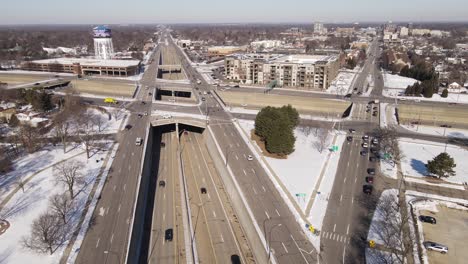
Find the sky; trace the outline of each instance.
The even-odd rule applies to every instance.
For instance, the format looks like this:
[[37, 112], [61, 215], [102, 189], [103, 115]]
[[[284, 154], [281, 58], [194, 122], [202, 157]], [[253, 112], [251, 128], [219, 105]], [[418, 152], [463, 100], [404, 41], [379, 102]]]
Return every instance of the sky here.
[[35, 0], [0, 0], [1, 11], [0, 24], [115, 24], [158, 23], [249, 23], [253, 22], [276, 23], [310, 23], [315, 21], [328, 22], [368, 22], [401, 21], [421, 22], [428, 21], [468, 21], [468, 0], [333, 0], [184, 0]]

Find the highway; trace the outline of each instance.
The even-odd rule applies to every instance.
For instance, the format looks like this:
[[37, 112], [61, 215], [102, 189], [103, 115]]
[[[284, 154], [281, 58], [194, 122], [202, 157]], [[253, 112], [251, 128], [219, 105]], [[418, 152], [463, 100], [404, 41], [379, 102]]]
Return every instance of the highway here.
[[[206, 99], [199, 108], [200, 113], [205, 114], [204, 110], [209, 108], [210, 124], [216, 139], [223, 150], [228, 157], [228, 164], [240, 186], [254, 215], [255, 220], [262, 230], [263, 234], [267, 241], [271, 241], [271, 257], [275, 257], [278, 263], [315, 263], [317, 260], [317, 255], [312, 245], [305, 236], [302, 230], [298, 225], [294, 216], [273, 184], [261, 165], [256, 160], [248, 161], [245, 157], [252, 153], [232, 123], [232, 116], [222, 110], [214, 98], [207, 96]], [[189, 63], [185, 61], [185, 56], [177, 49], [180, 57], [184, 59], [183, 65], [186, 73], [193, 83], [198, 79], [202, 81], [202, 84], [196, 86], [202, 91], [209, 91], [212, 87], [206, 83], [198, 72], [191, 67]], [[171, 40], [171, 45], [175, 45]]]
[[236, 255], [241, 256], [241, 251], [231, 223], [232, 219], [228, 218], [224, 203], [218, 191], [219, 187], [214, 181], [219, 178], [218, 173], [214, 167], [209, 165], [213, 163], [204, 144], [203, 135], [196, 133], [189, 132], [181, 134], [181, 147], [184, 166], [184, 173], [187, 180], [188, 190], [192, 215], [192, 222], [194, 226], [194, 230], [199, 261], [202, 263], [229, 263], [231, 255]]

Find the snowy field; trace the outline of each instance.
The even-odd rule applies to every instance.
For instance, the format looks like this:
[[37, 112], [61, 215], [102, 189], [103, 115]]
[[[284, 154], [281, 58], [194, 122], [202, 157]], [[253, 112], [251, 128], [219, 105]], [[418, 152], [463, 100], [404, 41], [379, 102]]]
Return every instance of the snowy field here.
[[415, 79], [387, 73], [383, 73], [384, 82], [384, 86], [385, 88], [394, 89], [403, 89], [403, 90], [407, 88], [407, 86], [412, 85], [418, 81]]
[[[302, 210], [305, 210], [307, 204], [316, 185], [328, 155], [330, 153], [328, 149], [332, 145], [333, 135], [329, 136], [325, 145], [325, 149], [320, 153], [317, 149], [318, 140], [313, 131], [307, 136], [302, 132], [300, 128], [296, 128], [295, 133], [296, 138], [295, 151], [289, 155], [287, 159], [277, 159], [264, 156], [267, 162], [282, 182], [292, 196], [296, 198], [296, 194], [302, 193], [306, 196], [296, 199], [296, 201]], [[250, 131], [254, 128], [254, 122], [249, 120], [239, 120], [239, 123], [246, 133], [250, 135]], [[341, 145], [343, 141], [336, 143]], [[339, 154], [334, 154], [334, 156], [339, 156]]]
[[[415, 177], [425, 178], [428, 173], [426, 169], [425, 164], [441, 153], [445, 151], [445, 144], [422, 140], [406, 139], [399, 139], [399, 146], [405, 157], [401, 161], [402, 174]], [[447, 152], [454, 160], [457, 165], [454, 170], [456, 174], [453, 176], [442, 179], [448, 182], [460, 184], [468, 181], [468, 163], [465, 161], [468, 156], [468, 151], [457, 146], [447, 144]]]
[[[379, 202], [373, 215], [372, 221], [369, 230], [368, 236], [368, 240], [374, 240], [378, 244], [386, 246], [394, 246], [388, 243], [388, 242], [393, 240], [387, 238], [387, 234], [383, 233], [382, 226], [386, 225], [389, 220], [387, 216], [392, 215], [395, 217], [395, 221], [399, 221], [400, 217], [400, 213], [397, 207], [389, 207], [389, 209], [383, 207], [387, 207], [386, 200], [388, 201], [391, 200], [393, 204], [396, 204], [398, 199], [398, 190], [394, 189], [388, 189], [383, 191], [379, 199]], [[394, 241], [396, 241], [399, 239], [396, 235]]]
[[345, 95], [350, 92], [351, 88], [352, 87], [350, 87], [356, 75], [356, 71], [340, 71], [336, 78], [334, 79], [329, 87], [326, 91], [327, 93], [341, 95]]
[[460, 138], [467, 139], [468, 137], [468, 130], [466, 130], [455, 128], [433, 127], [435, 126], [413, 125], [401, 125], [402, 127], [411, 131], [423, 134], [433, 135], [440, 136], [444, 136], [454, 138]]
[[[11, 226], [5, 233], [0, 236], [0, 249], [1, 263], [58, 263], [63, 251], [69, 240], [71, 233], [67, 235], [63, 244], [51, 255], [47, 253], [39, 254], [23, 248], [21, 241], [23, 237], [28, 236], [31, 229], [31, 223], [40, 215], [48, 210], [49, 200], [53, 195], [67, 192], [66, 186], [57, 183], [51, 166], [62, 160], [82, 162], [83, 166], [79, 169], [84, 178], [84, 184], [76, 188], [74, 201], [75, 207], [70, 216], [67, 229], [71, 231], [75, 230], [93, 185], [103, 165], [103, 160], [110, 152], [111, 142], [103, 142], [102, 149], [94, 152], [91, 158], [87, 159], [85, 151], [79, 144], [64, 154], [61, 146], [56, 147], [48, 146], [37, 152], [20, 158], [14, 162], [15, 170], [0, 178], [0, 200], [5, 203], [7, 197], [11, 198], [0, 213], [1, 218], [8, 220]], [[20, 189], [16, 189], [18, 179], [26, 179], [31, 177], [24, 187], [24, 192]], [[103, 177], [107, 176], [107, 170], [105, 170]], [[74, 244], [82, 242], [78, 239]]]

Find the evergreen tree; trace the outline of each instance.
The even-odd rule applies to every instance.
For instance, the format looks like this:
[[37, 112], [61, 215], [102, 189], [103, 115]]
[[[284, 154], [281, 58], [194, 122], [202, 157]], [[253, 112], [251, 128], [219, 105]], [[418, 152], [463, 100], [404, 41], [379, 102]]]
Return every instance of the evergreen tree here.
[[8, 123], [10, 127], [17, 127], [19, 124], [20, 123], [16, 115], [14, 114], [13, 114], [10, 119]]
[[281, 112], [285, 114], [287, 117], [288, 122], [289, 120], [290, 126], [291, 127], [296, 127], [299, 123], [299, 115], [298, 111], [289, 104], [286, 106], [284, 106], [280, 108]]
[[432, 160], [428, 161], [426, 167], [429, 173], [436, 175], [440, 178], [443, 177], [447, 177], [455, 175], [453, 168], [457, 167], [456, 166], [456, 165], [453, 158], [452, 158], [448, 153], [445, 152], [441, 153]]
[[441, 96], [441, 97], [446, 98], [448, 97], [448, 89], [445, 88], [442, 93]]

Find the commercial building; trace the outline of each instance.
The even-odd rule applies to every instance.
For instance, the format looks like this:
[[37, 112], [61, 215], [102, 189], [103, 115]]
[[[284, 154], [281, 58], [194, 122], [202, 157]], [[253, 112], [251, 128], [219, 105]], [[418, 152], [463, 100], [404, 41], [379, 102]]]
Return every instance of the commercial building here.
[[260, 40], [262, 41], [257, 41], [251, 42], [250, 46], [254, 49], [258, 49], [262, 47], [266, 49], [277, 48], [275, 47], [280, 47], [284, 42], [280, 40]]
[[83, 75], [98, 75], [120, 77], [125, 77], [135, 75], [139, 73], [140, 61], [136, 60], [105, 60], [82, 58], [56, 58], [54, 59], [48, 59], [32, 61], [22, 63], [21, 68], [25, 70], [33, 71], [52, 72], [62, 72]]
[[327, 33], [327, 29], [324, 27], [323, 23], [317, 22], [315, 22], [314, 25], [313, 32], [316, 34], [323, 34]]
[[111, 31], [108, 27], [104, 26], [100, 26], [93, 28], [93, 35], [95, 54], [95, 58], [100, 59], [107, 60], [112, 58], [114, 54], [114, 52], [112, 40]]
[[225, 73], [226, 79], [231, 80], [245, 84], [251, 84], [268, 85], [274, 83], [280, 87], [295, 87], [309, 89], [327, 89], [332, 81], [337, 76], [340, 65], [338, 55], [292, 55], [270, 54], [239, 54], [241, 55], [230, 56], [225, 59]]

